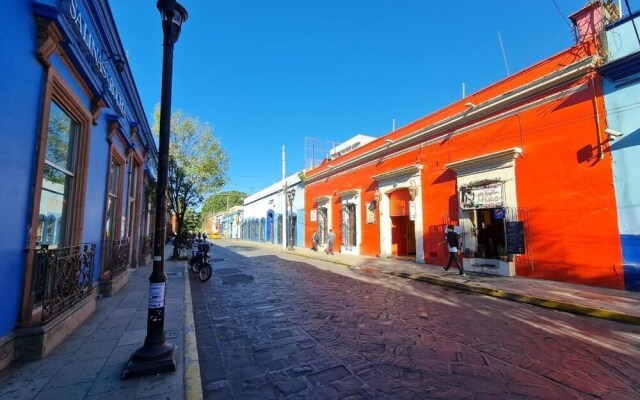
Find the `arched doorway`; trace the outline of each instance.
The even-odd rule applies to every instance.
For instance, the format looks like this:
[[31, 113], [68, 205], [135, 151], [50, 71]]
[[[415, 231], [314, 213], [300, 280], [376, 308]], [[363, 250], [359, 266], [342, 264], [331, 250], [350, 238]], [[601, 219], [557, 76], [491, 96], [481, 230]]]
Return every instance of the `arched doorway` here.
[[266, 237], [266, 241], [273, 243], [274, 243], [275, 239], [274, 230], [274, 211], [270, 209], [267, 213], [267, 218]]
[[380, 252], [381, 257], [397, 256], [410, 257], [419, 263], [424, 263], [423, 209], [424, 207], [421, 180], [422, 165], [413, 165], [384, 173], [371, 177], [377, 182], [380, 195], [379, 212]]

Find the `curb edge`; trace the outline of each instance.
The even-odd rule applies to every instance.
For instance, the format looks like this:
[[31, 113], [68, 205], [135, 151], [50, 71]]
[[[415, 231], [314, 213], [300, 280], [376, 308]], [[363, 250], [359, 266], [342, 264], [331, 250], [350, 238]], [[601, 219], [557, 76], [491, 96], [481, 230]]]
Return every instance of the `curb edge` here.
[[497, 289], [483, 287], [460, 282], [455, 282], [443, 279], [416, 274], [390, 271], [380, 271], [386, 274], [400, 277], [434, 284], [449, 287], [489, 296], [524, 303], [571, 313], [636, 325], [640, 325], [640, 316], [637, 316], [595, 307], [585, 306], [563, 301], [554, 300], [513, 292]]
[[185, 306], [184, 327], [185, 331], [184, 338], [184, 346], [185, 350], [184, 357], [185, 366], [184, 370], [185, 392], [185, 398], [189, 400], [199, 400], [203, 399], [198, 352], [197, 347], [197, 341], [193, 311], [192, 297], [191, 292], [189, 271], [185, 262]]

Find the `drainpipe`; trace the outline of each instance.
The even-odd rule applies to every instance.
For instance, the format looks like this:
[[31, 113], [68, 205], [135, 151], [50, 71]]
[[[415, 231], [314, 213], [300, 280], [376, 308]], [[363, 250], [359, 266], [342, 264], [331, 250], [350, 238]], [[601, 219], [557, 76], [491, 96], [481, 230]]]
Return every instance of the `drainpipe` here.
[[597, 102], [596, 92], [595, 85], [595, 74], [592, 74], [590, 83], [592, 88], [593, 98], [593, 103], [596, 121], [597, 138], [598, 150], [598, 159], [600, 160], [604, 159], [604, 154], [602, 140], [602, 134], [599, 114], [599, 110]]

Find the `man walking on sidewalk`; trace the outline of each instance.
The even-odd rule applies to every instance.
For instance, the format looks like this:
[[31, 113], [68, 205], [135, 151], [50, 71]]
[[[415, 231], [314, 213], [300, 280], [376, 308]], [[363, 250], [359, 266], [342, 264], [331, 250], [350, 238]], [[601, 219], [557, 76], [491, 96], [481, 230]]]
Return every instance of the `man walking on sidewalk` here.
[[453, 225], [449, 224], [447, 227], [447, 232], [445, 238], [439, 245], [446, 243], [448, 244], [449, 254], [449, 259], [446, 267], [442, 267], [445, 272], [449, 270], [452, 262], [454, 262], [459, 270], [458, 275], [464, 275], [464, 271], [462, 266], [458, 260], [458, 254], [460, 246], [460, 235], [455, 232]]
[[327, 246], [324, 253], [333, 255], [334, 254], [333, 245], [334, 247], [335, 238], [335, 234], [330, 228], [328, 235], [327, 242]]

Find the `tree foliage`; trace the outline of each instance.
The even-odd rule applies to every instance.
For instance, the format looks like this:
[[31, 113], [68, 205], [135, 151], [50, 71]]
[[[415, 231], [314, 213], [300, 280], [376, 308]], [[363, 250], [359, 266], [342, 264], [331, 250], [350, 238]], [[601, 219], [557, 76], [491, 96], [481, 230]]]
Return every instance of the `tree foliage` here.
[[234, 206], [243, 204], [243, 200], [247, 197], [246, 193], [238, 191], [226, 191], [209, 196], [205, 201], [201, 212], [205, 217], [228, 209]]
[[[226, 184], [229, 164], [228, 156], [218, 140], [213, 135], [213, 130], [209, 123], [203, 123], [196, 117], [184, 114], [180, 109], [171, 114], [171, 140], [169, 150], [170, 158], [168, 180], [169, 210], [176, 216], [178, 237], [183, 237], [182, 232], [188, 230], [185, 218], [189, 210], [193, 210], [203, 202], [204, 198], [218, 190]], [[160, 107], [156, 106], [154, 114], [154, 132], [157, 136], [159, 131]], [[178, 256], [178, 246], [174, 247], [174, 257]]]

